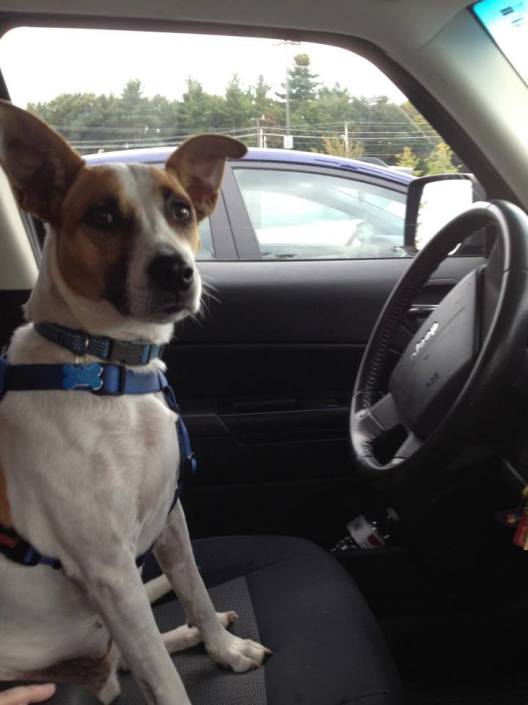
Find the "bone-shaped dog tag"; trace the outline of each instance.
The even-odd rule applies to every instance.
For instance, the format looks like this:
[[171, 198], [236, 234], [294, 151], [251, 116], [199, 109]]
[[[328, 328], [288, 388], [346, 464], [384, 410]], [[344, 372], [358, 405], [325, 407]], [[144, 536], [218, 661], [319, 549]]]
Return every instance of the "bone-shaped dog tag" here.
[[103, 385], [102, 375], [103, 369], [102, 365], [98, 363], [86, 364], [67, 364], [63, 366], [63, 386], [65, 390], [69, 390], [79, 388], [88, 388], [94, 391], [101, 389]]

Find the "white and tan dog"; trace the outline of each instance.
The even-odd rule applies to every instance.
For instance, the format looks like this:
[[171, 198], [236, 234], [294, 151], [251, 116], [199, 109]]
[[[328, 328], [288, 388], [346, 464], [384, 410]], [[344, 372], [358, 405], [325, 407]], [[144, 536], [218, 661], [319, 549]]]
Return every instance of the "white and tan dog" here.
[[[11, 526], [42, 553], [59, 558], [63, 569], [21, 566], [0, 555], [0, 679], [82, 680], [107, 704], [120, 693], [116, 672], [120, 658], [129, 667], [151, 705], [186, 705], [190, 700], [168, 653], [202, 642], [213, 660], [240, 673], [261, 665], [269, 651], [259, 644], [236, 637], [225, 628], [236, 618], [235, 613], [216, 613], [196, 567], [181, 502], [168, 514], [175, 488], [179, 454], [174, 415], [160, 393], [106, 397], [75, 391], [12, 391], [0, 403], [0, 524]], [[7, 351], [10, 363], [74, 363], [73, 354], [38, 335], [32, 324], [46, 321], [123, 341], [142, 340], [161, 345], [171, 339], [174, 322], [199, 309], [202, 283], [193, 258], [199, 246], [197, 222], [214, 210], [226, 158], [243, 156], [246, 147], [234, 140], [219, 136], [199, 136], [186, 141], [168, 160], [164, 170], [145, 165], [89, 166], [61, 137], [32, 115], [5, 102], [0, 104], [0, 159], [21, 207], [49, 224], [39, 278], [26, 306], [27, 324], [16, 331]], [[160, 636], [149, 602], [167, 590], [169, 582], [184, 607], [189, 625]], [[152, 545], [165, 575], [145, 588], [134, 559]], [[146, 368], [163, 364], [157, 359]]]

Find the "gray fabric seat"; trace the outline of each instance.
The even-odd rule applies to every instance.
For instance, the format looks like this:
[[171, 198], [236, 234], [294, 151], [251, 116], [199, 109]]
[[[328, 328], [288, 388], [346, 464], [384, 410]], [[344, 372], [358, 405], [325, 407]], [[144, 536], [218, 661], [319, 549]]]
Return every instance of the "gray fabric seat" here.
[[[262, 641], [274, 653], [262, 669], [245, 674], [233, 674], [218, 668], [201, 647], [174, 655], [174, 661], [185, 683], [193, 705], [352, 705], [392, 705], [401, 702], [400, 682], [391, 658], [375, 621], [352, 579], [333, 558], [317, 546], [303, 540], [284, 537], [252, 537], [207, 538], [194, 543], [196, 559], [216, 607], [220, 611], [234, 608], [241, 616], [233, 630], [237, 635]], [[173, 595], [153, 609], [160, 627], [164, 632], [184, 622], [183, 611]], [[130, 675], [122, 676], [121, 705], [135, 705], [143, 702], [143, 698]]]

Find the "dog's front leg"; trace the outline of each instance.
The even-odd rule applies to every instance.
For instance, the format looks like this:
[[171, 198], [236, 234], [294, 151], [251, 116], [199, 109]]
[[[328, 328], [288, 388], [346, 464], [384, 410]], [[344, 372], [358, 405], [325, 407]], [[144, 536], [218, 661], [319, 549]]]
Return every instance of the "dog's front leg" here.
[[81, 576], [77, 575], [77, 571], [68, 571], [74, 579], [81, 580], [90, 598], [96, 606], [112, 637], [141, 688], [150, 705], [191, 705], [183, 683], [170, 658], [154, 619], [147, 596], [133, 557], [134, 556], [115, 555], [115, 561], [105, 566], [91, 565], [89, 570], [81, 570]]
[[189, 624], [198, 628], [208, 653], [214, 660], [236, 672], [243, 672], [259, 667], [271, 652], [263, 646], [251, 640], [239, 638], [227, 631], [215, 610], [196, 565], [183, 510], [179, 501], [168, 520], [167, 526], [155, 545], [155, 555], [185, 610]]

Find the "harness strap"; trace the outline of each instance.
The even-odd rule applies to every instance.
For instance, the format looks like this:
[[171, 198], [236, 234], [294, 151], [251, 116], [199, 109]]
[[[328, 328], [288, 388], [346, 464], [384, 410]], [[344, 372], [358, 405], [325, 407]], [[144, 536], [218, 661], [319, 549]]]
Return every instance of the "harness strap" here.
[[170, 385], [162, 371], [137, 372], [122, 365], [101, 363], [81, 364], [25, 364], [15, 365], [9, 364], [5, 358], [0, 358], [0, 401], [7, 391], [38, 391], [65, 390], [88, 391], [100, 395], [119, 396], [125, 394], [144, 394], [162, 391]]
[[42, 322], [34, 325], [34, 329], [43, 337], [50, 341], [67, 349], [79, 356], [89, 354], [108, 361], [119, 362], [129, 365], [146, 365], [152, 360], [161, 356], [164, 346], [141, 341], [121, 341], [105, 336], [93, 336], [81, 330], [75, 330], [60, 325], [47, 322]]
[[15, 562], [26, 566], [47, 565], [57, 570], [62, 567], [61, 562], [57, 559], [46, 556], [37, 551], [33, 546], [19, 535], [14, 529], [0, 525], [0, 553]]
[[[62, 564], [59, 559], [47, 556], [41, 553], [15, 531], [11, 528], [0, 525], [0, 554], [12, 561], [28, 567], [33, 567], [39, 565], [48, 566], [56, 570], [62, 569]], [[139, 568], [143, 566], [146, 559], [153, 549], [154, 544], [136, 558], [136, 564]], [[176, 491], [169, 513], [172, 511], [180, 497], [181, 492], [179, 487]]]
[[[150, 372], [136, 372], [121, 365], [101, 363], [83, 364], [31, 364], [11, 365], [5, 357], [0, 357], [0, 401], [8, 391], [46, 391], [51, 390], [74, 391], [87, 391], [99, 396], [119, 396], [125, 394], [148, 394], [162, 391], [168, 407], [178, 415], [175, 425], [180, 449], [180, 468], [179, 479], [169, 511], [170, 515], [180, 498], [181, 486], [185, 476], [196, 471], [197, 463], [191, 447], [189, 434], [181, 415], [173, 390], [163, 372], [159, 370]], [[12, 528], [0, 524], [0, 553], [11, 560], [26, 566], [47, 565], [55, 569], [62, 568], [61, 560], [42, 554]], [[152, 549], [151, 548], [136, 558], [136, 564], [140, 567]]]

